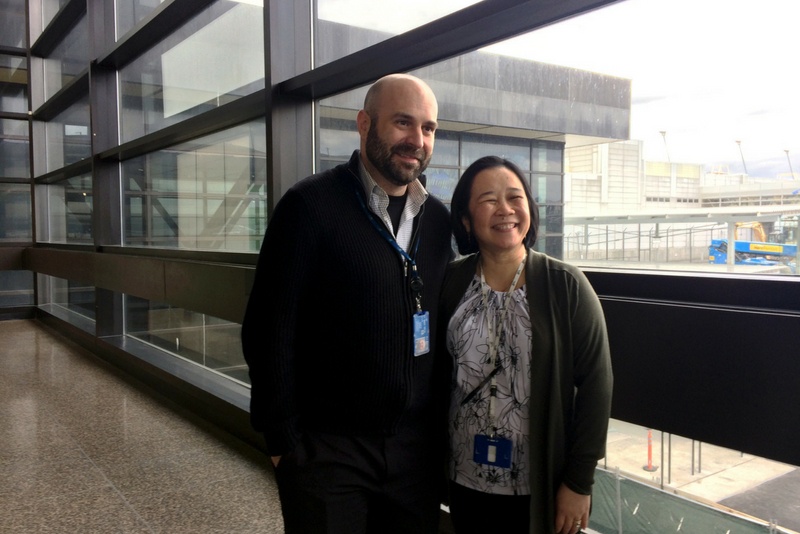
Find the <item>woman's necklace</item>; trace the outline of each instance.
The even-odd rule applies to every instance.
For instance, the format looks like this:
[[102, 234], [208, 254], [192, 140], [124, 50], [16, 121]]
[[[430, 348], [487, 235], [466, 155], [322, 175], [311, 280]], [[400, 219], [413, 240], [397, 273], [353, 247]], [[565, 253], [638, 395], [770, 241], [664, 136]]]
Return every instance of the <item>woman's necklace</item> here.
[[499, 321], [494, 326], [490, 316], [488, 303], [490, 287], [485, 281], [484, 270], [482, 260], [480, 266], [480, 275], [483, 306], [486, 314], [488, 339], [490, 360], [489, 361], [490, 365], [493, 369], [490, 387], [489, 424], [491, 429], [491, 433], [490, 437], [494, 438], [496, 430], [495, 421], [495, 402], [497, 389], [496, 380], [497, 369], [500, 365], [500, 361], [498, 355], [501, 331], [505, 322], [505, 318], [507, 314], [508, 302], [518, 282], [527, 258], [527, 251], [521, 260], [512, 282], [502, 301]]

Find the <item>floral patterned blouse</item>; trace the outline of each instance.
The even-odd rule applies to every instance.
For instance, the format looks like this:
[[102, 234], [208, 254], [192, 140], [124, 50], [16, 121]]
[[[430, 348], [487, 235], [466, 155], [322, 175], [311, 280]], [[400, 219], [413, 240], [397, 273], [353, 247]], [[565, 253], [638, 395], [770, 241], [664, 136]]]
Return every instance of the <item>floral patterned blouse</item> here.
[[[488, 288], [488, 311], [484, 306], [480, 277], [476, 274], [449, 323], [447, 335], [447, 347], [455, 359], [455, 370], [451, 396], [449, 427], [451, 449], [450, 470], [451, 480], [465, 487], [489, 493], [505, 495], [530, 495], [528, 475], [529, 457], [529, 406], [531, 375], [531, 324], [524, 286], [514, 290], [509, 299], [507, 293]], [[508, 297], [507, 309], [504, 323], [499, 330], [498, 358], [502, 369], [496, 376], [495, 425], [497, 435], [512, 440], [511, 468], [505, 468], [480, 464], [473, 461], [474, 440], [476, 435], [487, 435], [491, 433], [489, 414], [490, 387], [488, 382], [475, 391], [495, 366], [490, 362], [488, 320], [494, 325], [500, 320], [503, 305]], [[464, 402], [474, 392], [472, 398]]]

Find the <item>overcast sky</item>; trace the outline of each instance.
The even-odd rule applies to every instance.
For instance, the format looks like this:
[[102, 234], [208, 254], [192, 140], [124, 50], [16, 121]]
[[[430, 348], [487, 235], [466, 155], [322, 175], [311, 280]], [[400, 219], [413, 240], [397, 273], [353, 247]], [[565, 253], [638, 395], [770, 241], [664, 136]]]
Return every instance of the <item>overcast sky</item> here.
[[[667, 160], [667, 149], [672, 162], [703, 163], [710, 169], [721, 166], [735, 173], [743, 170], [742, 153], [749, 175], [770, 177], [789, 172], [788, 150], [794, 172], [800, 177], [800, 83], [800, 0], [628, 0], [487, 48], [493, 52], [632, 79], [633, 92], [631, 138], [643, 140], [646, 160]], [[366, 26], [397, 34], [475, 2], [454, 0], [319, 0], [321, 17], [350, 24], [355, 20], [353, 13], [369, 17]], [[666, 145], [660, 131], [666, 131]]]

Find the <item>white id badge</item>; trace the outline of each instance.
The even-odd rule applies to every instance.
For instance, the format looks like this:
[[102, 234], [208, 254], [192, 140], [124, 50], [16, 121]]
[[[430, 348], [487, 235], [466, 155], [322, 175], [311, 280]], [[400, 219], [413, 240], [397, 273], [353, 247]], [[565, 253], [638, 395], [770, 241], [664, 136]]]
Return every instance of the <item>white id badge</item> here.
[[430, 337], [429, 314], [427, 311], [415, 313], [413, 317], [414, 349], [414, 357], [428, 353], [430, 349]]

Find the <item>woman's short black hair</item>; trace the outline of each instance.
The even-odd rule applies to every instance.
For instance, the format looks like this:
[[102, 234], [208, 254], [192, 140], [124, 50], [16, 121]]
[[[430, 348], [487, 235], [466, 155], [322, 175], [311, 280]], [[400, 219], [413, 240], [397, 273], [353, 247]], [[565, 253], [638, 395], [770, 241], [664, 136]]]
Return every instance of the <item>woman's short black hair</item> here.
[[509, 160], [496, 156], [485, 156], [472, 163], [466, 170], [457, 183], [451, 201], [451, 224], [459, 253], [463, 255], [478, 252], [479, 248], [476, 241], [462, 222], [465, 217], [472, 223], [472, 217], [469, 211], [469, 202], [475, 177], [484, 170], [500, 167], [504, 167], [511, 171], [519, 178], [528, 201], [531, 220], [530, 228], [524, 240], [526, 248], [532, 248], [538, 235], [539, 217], [538, 207], [531, 193], [526, 176], [518, 166]]

